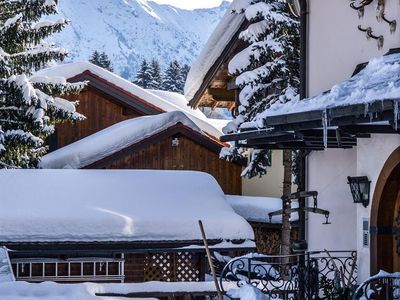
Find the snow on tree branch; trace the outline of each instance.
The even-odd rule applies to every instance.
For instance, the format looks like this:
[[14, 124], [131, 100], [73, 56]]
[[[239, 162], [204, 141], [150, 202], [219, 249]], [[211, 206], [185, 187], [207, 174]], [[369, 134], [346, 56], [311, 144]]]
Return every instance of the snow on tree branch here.
[[[249, 123], [260, 128], [265, 127], [263, 113], [275, 103], [285, 103], [298, 97], [299, 75], [299, 22], [290, 15], [285, 1], [265, 0], [253, 0], [247, 1], [237, 1], [240, 8], [232, 13], [243, 13], [250, 24], [246, 29], [241, 32], [239, 38], [247, 43], [247, 47], [236, 55], [229, 63], [229, 72], [236, 76], [236, 84], [240, 87], [239, 102], [237, 109], [238, 116], [223, 129], [225, 134], [238, 132]], [[248, 166], [244, 171], [242, 176], [252, 177], [266, 174], [266, 168], [270, 162], [267, 150], [257, 151], [251, 153]], [[223, 158], [231, 159], [232, 154], [224, 152], [220, 153]], [[247, 153], [243, 150], [233, 149], [232, 153]]]

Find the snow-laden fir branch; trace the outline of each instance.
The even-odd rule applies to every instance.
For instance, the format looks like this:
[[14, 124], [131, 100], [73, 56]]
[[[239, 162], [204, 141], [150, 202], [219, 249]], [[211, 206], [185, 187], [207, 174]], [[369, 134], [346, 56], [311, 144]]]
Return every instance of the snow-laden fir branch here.
[[[298, 97], [299, 75], [299, 22], [290, 15], [285, 1], [267, 0], [241, 0], [239, 4], [240, 9], [233, 13], [243, 13], [250, 24], [238, 37], [249, 45], [230, 61], [228, 68], [230, 73], [236, 76], [236, 84], [240, 87], [239, 99], [238, 114], [224, 129], [224, 133], [228, 134], [240, 131], [242, 126], [250, 124], [254, 127], [264, 128], [263, 112], [269, 109], [274, 103], [285, 103]], [[250, 177], [266, 174], [269, 156], [266, 151], [253, 151], [249, 159], [249, 164], [242, 175]], [[230, 151], [223, 150], [221, 156], [229, 160], [238, 155], [241, 156], [246, 153], [243, 149], [234, 148]]]

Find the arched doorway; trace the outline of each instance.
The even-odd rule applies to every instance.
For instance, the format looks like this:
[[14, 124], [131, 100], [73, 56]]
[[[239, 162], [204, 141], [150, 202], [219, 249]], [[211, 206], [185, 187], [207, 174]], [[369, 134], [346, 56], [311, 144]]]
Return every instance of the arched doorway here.
[[390, 155], [383, 168], [377, 181], [374, 193], [371, 214], [371, 274], [376, 274], [380, 269], [390, 272], [400, 272], [400, 146]]

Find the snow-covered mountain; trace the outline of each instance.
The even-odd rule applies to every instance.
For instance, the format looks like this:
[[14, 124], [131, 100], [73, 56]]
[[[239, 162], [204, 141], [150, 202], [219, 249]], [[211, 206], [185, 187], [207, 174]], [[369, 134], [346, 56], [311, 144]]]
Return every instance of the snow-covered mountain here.
[[138, 66], [143, 58], [149, 59], [158, 58], [164, 66], [174, 59], [182, 63], [191, 64], [197, 56], [211, 33], [231, 3], [224, 1], [219, 7], [210, 9], [182, 10], [168, 5], [161, 5], [151, 1], [143, 0], [62, 0], [60, 4], [60, 16], [69, 19], [72, 23], [61, 33], [52, 37], [52, 41], [70, 51], [70, 61], [87, 60], [94, 50], [104, 51], [110, 56], [116, 73], [128, 79], [132, 79], [136, 73]]

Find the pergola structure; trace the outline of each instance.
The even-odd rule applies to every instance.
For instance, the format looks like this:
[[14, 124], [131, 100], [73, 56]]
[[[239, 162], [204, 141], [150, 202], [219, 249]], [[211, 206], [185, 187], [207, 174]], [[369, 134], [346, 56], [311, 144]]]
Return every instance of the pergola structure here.
[[323, 111], [313, 111], [268, 117], [265, 121], [266, 127], [262, 129], [246, 129], [238, 133], [226, 135], [220, 138], [225, 142], [232, 141], [236, 142], [238, 146], [242, 147], [259, 149], [262, 148], [274, 149], [311, 150], [324, 150], [324, 131], [327, 136], [327, 148], [351, 148], [357, 145], [357, 138], [370, 138], [372, 134], [395, 134], [400, 132], [396, 124], [394, 112], [397, 100], [385, 100], [373, 103], [367, 107], [362, 104], [357, 104], [348, 106], [331, 108], [326, 110], [329, 117], [329, 123], [328, 128], [324, 130], [323, 125]]
[[[247, 123], [238, 133], [230, 134], [221, 137], [221, 141], [228, 142], [235, 142], [238, 146], [246, 148], [265, 149], [316, 150], [323, 150], [327, 148], [351, 148], [357, 145], [357, 138], [370, 138], [372, 134], [399, 134], [399, 109], [400, 97], [396, 96], [400, 87], [400, 74], [393, 66], [400, 62], [400, 49], [393, 49], [380, 59], [381, 61], [362, 64], [357, 67], [352, 77], [335, 86], [332, 90], [304, 100], [297, 100], [293, 103], [279, 104], [267, 111], [264, 120], [264, 128], [258, 128]], [[376, 68], [382, 71], [376, 73]]]

